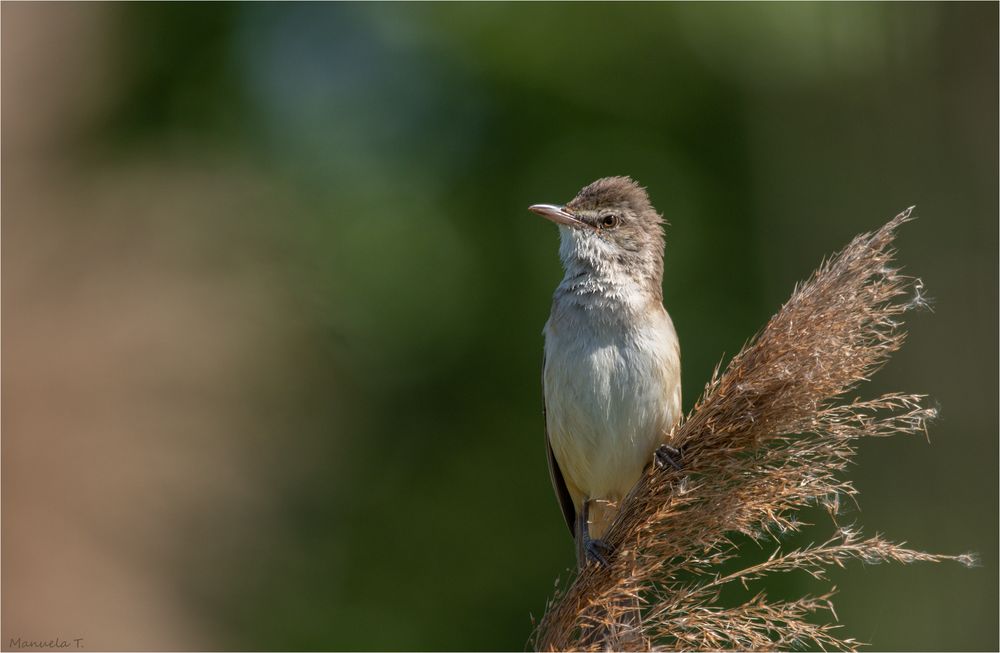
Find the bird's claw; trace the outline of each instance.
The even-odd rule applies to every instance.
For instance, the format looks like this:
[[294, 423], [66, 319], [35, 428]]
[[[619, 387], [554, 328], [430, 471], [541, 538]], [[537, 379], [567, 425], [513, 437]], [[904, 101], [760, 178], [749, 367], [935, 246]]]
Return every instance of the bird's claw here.
[[663, 469], [670, 467], [678, 471], [682, 470], [682, 466], [679, 461], [681, 457], [681, 450], [666, 444], [662, 444], [656, 449], [654, 455], [656, 464], [658, 468]]
[[584, 544], [584, 549], [585, 555], [588, 561], [596, 562], [600, 567], [605, 568], [609, 566], [609, 561], [613, 551], [612, 547], [603, 540], [599, 539], [592, 539], [588, 538]]

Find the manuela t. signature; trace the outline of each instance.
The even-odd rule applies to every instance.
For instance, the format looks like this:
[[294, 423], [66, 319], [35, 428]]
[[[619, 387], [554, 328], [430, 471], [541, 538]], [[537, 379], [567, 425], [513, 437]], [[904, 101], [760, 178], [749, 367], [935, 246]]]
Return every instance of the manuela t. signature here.
[[47, 639], [27, 639], [20, 637], [10, 638], [8, 648], [11, 649], [28, 650], [79, 649], [83, 648], [84, 638], [74, 638], [66, 639], [58, 637]]

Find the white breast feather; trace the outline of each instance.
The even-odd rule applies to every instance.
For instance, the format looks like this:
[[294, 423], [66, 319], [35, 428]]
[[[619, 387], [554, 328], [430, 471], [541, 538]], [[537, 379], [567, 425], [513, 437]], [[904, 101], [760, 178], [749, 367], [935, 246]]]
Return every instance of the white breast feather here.
[[613, 306], [592, 306], [588, 309], [571, 310], [546, 325], [546, 363], [544, 373], [548, 433], [553, 451], [564, 476], [588, 498], [618, 500], [630, 490], [655, 449], [678, 418], [680, 409], [679, 352], [675, 331], [667, 313], [659, 311], [636, 326], [624, 328]]

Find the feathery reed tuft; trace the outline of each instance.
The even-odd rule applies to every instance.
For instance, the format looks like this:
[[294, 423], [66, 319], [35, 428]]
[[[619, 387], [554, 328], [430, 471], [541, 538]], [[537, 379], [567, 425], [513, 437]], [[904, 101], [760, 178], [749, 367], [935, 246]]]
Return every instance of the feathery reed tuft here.
[[769, 574], [800, 570], [822, 579], [828, 567], [856, 560], [866, 563], [954, 560], [971, 567], [976, 562], [971, 555], [949, 556], [917, 552], [875, 536], [864, 538], [852, 528], [839, 528], [835, 536], [820, 545], [774, 554], [764, 562], [723, 574], [720, 566], [736, 558], [738, 534], [763, 542], [800, 529], [795, 511], [818, 504], [836, 515], [841, 497], [854, 497], [856, 489], [839, 475], [853, 458], [857, 439], [924, 432], [935, 413], [918, 394], [889, 393], [875, 399], [834, 402], [876, 372], [903, 343], [902, 314], [926, 304], [921, 283], [892, 267], [895, 230], [910, 218], [912, 206], [877, 231], [856, 237], [843, 251], [823, 263], [807, 282], [796, 287], [790, 299], [734, 358], [720, 376], [718, 366], [691, 413], [675, 430], [670, 441], [682, 451], [682, 470], [651, 465], [623, 503], [605, 539], [617, 550], [609, 566], [588, 565], [565, 590], [556, 593], [536, 629], [532, 642], [537, 650], [583, 650], [854, 649], [861, 643], [834, 635], [834, 625], [816, 625], [806, 619], [817, 610], [833, 610], [830, 594], [775, 602], [761, 594], [734, 608], [720, 604], [721, 590], [733, 583], [745, 584]]

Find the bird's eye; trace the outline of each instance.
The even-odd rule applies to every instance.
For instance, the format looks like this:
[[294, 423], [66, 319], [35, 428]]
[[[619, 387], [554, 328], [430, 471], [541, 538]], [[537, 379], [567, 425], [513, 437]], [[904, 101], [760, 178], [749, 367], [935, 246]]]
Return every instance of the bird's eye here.
[[614, 214], [609, 214], [604, 216], [601, 220], [601, 226], [605, 228], [613, 228], [619, 225], [620, 220], [618, 215]]

